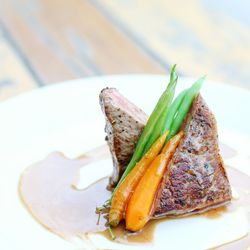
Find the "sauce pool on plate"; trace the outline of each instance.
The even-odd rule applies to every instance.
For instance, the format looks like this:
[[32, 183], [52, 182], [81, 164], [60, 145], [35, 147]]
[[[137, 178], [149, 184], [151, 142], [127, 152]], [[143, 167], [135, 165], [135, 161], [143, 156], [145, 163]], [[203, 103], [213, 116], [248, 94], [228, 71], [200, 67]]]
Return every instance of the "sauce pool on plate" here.
[[[105, 227], [106, 220], [101, 216], [99, 223], [97, 225], [98, 216], [95, 212], [96, 208], [101, 205], [110, 198], [111, 193], [106, 188], [108, 181], [107, 177], [101, 179], [82, 190], [75, 189], [74, 185], [78, 177], [80, 169], [92, 161], [98, 161], [98, 158], [84, 157], [74, 160], [65, 158], [61, 153], [52, 153], [48, 158], [26, 169], [23, 173], [20, 180], [19, 191], [21, 199], [28, 210], [39, 223], [54, 233], [66, 239], [74, 237], [86, 238], [89, 233], [96, 233], [101, 234], [109, 239], [109, 235]], [[233, 201], [227, 206], [214, 209], [199, 215], [191, 215], [194, 216], [203, 216], [210, 219], [215, 219], [228, 212], [232, 211], [239, 206], [243, 206], [247, 209], [249, 222], [250, 220], [250, 194], [248, 190], [250, 190], [250, 178], [246, 175], [232, 168], [227, 168], [228, 173], [231, 185], [236, 189], [239, 194], [239, 199]], [[125, 230], [123, 224], [114, 230], [117, 237], [117, 241], [126, 244], [152, 244], [154, 237], [155, 226], [159, 223], [166, 223], [169, 218], [158, 220], [151, 220], [140, 233], [132, 233]], [[250, 245], [250, 237], [247, 236], [242, 239], [217, 248], [221, 249], [241, 249]], [[108, 153], [105, 151], [102, 156], [108, 157]]]

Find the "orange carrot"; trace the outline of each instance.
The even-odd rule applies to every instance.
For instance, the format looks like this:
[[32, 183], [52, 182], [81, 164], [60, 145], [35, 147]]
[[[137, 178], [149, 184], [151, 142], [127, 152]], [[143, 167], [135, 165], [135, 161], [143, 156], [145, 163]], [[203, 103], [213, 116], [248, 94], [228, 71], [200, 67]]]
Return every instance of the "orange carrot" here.
[[161, 150], [163, 146], [169, 131], [166, 131], [163, 135], [159, 137], [149, 150], [131, 171], [128, 175], [123, 181], [115, 193], [113, 197], [111, 202], [111, 206], [109, 214], [109, 224], [112, 226], [117, 226], [122, 219], [124, 218], [125, 212], [126, 207], [130, 197], [136, 186], [145, 172], [147, 168], [158, 154]]
[[129, 201], [126, 213], [126, 229], [133, 231], [137, 231], [141, 229], [145, 225], [149, 218], [150, 211], [155, 193], [162, 176], [165, 169], [167, 159], [163, 153], [157, 156], [141, 179]]
[[147, 222], [150, 218], [151, 209], [157, 189], [165, 171], [168, 162], [171, 158], [183, 135], [183, 132], [180, 132], [168, 142], [164, 148], [164, 152], [158, 155], [147, 169], [144, 175], [143, 175], [129, 201], [126, 212], [126, 229], [133, 231], [137, 231], [141, 229]]
[[168, 150], [169, 152], [170, 148], [170, 147], [174, 147], [175, 150], [175, 146], [177, 142], [177, 146], [178, 146], [180, 139], [183, 137], [184, 133], [185, 132], [181, 131], [176, 135], [170, 140], [169, 140], [163, 148], [161, 152], [161, 153], [166, 154]]

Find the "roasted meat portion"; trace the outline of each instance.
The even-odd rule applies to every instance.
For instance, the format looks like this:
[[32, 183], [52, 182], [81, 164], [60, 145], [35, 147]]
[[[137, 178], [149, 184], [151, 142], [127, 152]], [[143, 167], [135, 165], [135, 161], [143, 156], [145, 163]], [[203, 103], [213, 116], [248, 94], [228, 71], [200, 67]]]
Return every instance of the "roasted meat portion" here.
[[225, 204], [231, 200], [231, 189], [220, 153], [218, 143], [217, 128], [215, 118], [202, 98], [199, 94], [194, 101], [190, 110], [181, 128], [185, 134], [171, 160], [168, 165], [154, 202], [154, 217], [173, 216], [180, 216], [187, 215], [191, 213], [198, 213]]
[[111, 189], [115, 187], [129, 162], [132, 156], [141, 133], [147, 121], [147, 115], [140, 109], [132, 103], [119, 93], [117, 89], [113, 88], [106, 88], [101, 91], [99, 98], [102, 109], [105, 116], [106, 121], [105, 132], [107, 133], [106, 140], [109, 146], [113, 161], [113, 173], [110, 178], [109, 187]]
[[[168, 216], [183, 216], [195, 213], [199, 213], [225, 204], [231, 200], [231, 189], [219, 150], [217, 128], [215, 118], [202, 97], [199, 94], [194, 101], [184, 122], [181, 129], [184, 131], [184, 136], [174, 154], [167, 167], [155, 197], [152, 213], [154, 218], [158, 218]], [[105, 88], [100, 95], [100, 102], [106, 118], [106, 123], [107, 141], [109, 145], [113, 160], [114, 168], [113, 174], [110, 179], [110, 186], [114, 187], [117, 183], [129, 162], [134, 150], [139, 137], [145, 125], [147, 118], [145, 113], [127, 100], [115, 88]]]

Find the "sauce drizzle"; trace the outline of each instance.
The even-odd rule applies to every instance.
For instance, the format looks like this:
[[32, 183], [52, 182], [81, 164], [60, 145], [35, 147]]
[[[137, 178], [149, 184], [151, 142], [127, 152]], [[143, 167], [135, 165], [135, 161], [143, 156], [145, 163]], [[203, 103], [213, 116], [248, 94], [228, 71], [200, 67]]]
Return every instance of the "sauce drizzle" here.
[[[88, 233], [93, 232], [100, 234], [110, 239], [105, 226], [106, 221], [102, 216], [99, 225], [97, 225], [98, 216], [95, 212], [95, 208], [99, 206], [109, 199], [111, 194], [106, 188], [108, 181], [107, 177], [101, 179], [84, 190], [77, 190], [72, 185], [76, 179], [80, 168], [93, 161], [108, 157], [108, 153], [106, 149], [100, 150], [99, 154], [87, 154], [75, 160], [65, 158], [61, 153], [53, 153], [46, 159], [26, 169], [21, 176], [19, 188], [19, 193], [24, 204], [36, 220], [52, 232], [66, 239], [69, 239], [76, 236], [84, 239]], [[204, 216], [210, 219], [215, 219], [239, 206], [243, 206], [247, 208], [249, 221], [250, 221], [250, 177], [230, 167], [227, 170], [231, 184], [239, 193], [240, 198], [233, 201], [230, 205], [211, 210], [202, 214], [191, 216]], [[114, 230], [117, 237], [117, 241], [126, 244], [151, 244], [153, 240], [156, 225], [170, 219], [166, 218], [167, 219], [155, 220], [150, 221], [140, 233], [132, 233], [125, 230], [123, 224]], [[218, 246], [217, 249], [243, 249], [250, 245], [250, 235], [239, 240], [222, 246]]]

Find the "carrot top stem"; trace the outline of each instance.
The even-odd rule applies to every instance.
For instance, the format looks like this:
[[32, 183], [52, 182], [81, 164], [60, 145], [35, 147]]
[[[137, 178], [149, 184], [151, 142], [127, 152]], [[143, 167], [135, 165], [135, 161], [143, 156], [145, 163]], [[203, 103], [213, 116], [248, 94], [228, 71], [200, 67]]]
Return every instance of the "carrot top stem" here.
[[111, 226], [108, 226], [108, 231], [110, 235], [112, 240], [115, 240], [116, 238], [116, 237], [112, 230]]

